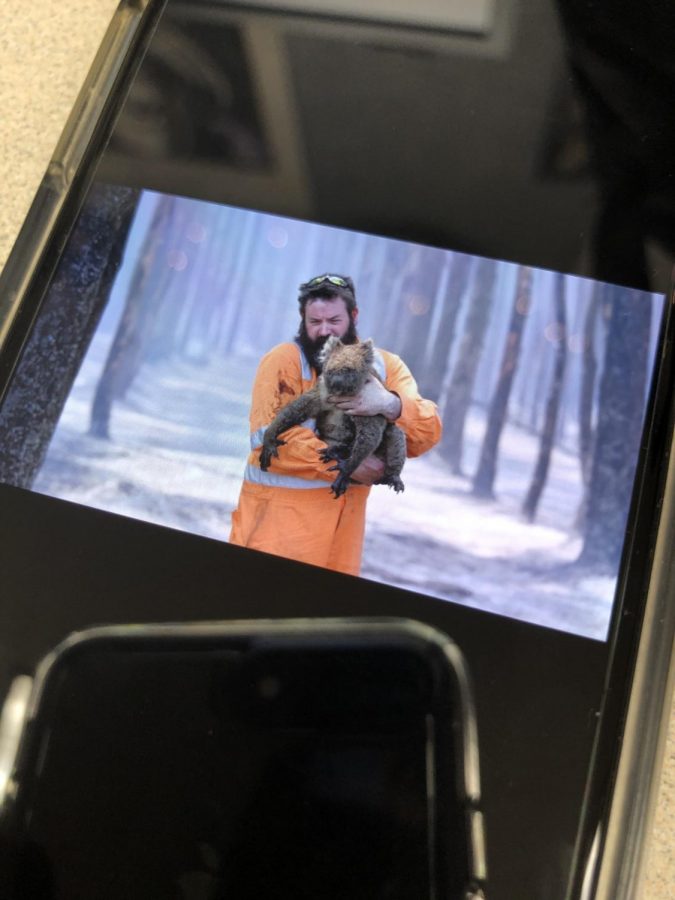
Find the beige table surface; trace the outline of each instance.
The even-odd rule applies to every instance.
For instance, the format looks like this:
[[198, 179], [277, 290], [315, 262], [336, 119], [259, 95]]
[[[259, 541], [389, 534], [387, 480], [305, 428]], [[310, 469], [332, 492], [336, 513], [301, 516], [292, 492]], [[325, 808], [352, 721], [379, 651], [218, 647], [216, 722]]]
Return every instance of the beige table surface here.
[[[69, 112], [116, 5], [116, 0], [28, 0], [24, 4], [12, 0], [0, 0], [0, 242], [0, 269], [4, 263], [39, 183]], [[647, 879], [639, 900], [675, 900], [675, 704], [672, 713], [656, 816], [650, 844]], [[533, 898], [512, 898], [516, 900], [537, 900]]]

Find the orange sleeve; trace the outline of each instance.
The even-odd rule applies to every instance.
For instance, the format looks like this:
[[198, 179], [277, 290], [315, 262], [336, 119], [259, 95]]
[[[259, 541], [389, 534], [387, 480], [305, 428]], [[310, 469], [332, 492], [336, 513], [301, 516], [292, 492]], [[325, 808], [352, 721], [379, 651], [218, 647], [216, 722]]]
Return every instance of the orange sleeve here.
[[385, 360], [386, 370], [385, 387], [399, 396], [402, 406], [401, 414], [395, 423], [403, 430], [406, 436], [407, 457], [416, 457], [428, 451], [440, 440], [442, 429], [441, 420], [435, 403], [420, 396], [415, 380], [404, 362], [397, 355], [384, 351], [380, 351]]
[[[308, 388], [302, 381], [299, 355], [296, 347], [291, 344], [283, 344], [266, 354], [259, 365], [253, 387], [250, 419], [252, 456], [251, 461], [258, 465], [263, 432], [279, 411]], [[307, 479], [334, 480], [335, 474], [327, 471], [327, 466], [319, 459], [319, 451], [327, 445], [315, 435], [313, 429], [301, 425], [290, 429], [281, 436], [285, 444], [279, 448], [279, 457], [272, 459], [269, 471]]]

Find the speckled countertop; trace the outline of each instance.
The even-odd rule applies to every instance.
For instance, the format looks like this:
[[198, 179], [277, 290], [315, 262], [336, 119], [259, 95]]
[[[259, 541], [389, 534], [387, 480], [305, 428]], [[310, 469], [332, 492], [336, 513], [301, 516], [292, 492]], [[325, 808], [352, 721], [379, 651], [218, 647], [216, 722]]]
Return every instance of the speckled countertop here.
[[[0, 0], [0, 123], [0, 197], [0, 268], [4, 263], [37, 188], [62, 128], [116, 5], [116, 0], [76, 0], [72, 2], [39, 0], [18, 4], [12, 0]], [[666, 753], [648, 859], [646, 881], [639, 900], [675, 900], [675, 704], [671, 713]]]

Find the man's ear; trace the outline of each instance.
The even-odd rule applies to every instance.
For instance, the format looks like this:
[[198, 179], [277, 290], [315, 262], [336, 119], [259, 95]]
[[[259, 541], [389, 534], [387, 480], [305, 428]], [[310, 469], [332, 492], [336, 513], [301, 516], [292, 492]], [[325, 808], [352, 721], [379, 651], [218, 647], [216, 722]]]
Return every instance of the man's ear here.
[[358, 315], [359, 311], [357, 307], [355, 307], [351, 312], [351, 317], [354, 324], [356, 324], [358, 319]]

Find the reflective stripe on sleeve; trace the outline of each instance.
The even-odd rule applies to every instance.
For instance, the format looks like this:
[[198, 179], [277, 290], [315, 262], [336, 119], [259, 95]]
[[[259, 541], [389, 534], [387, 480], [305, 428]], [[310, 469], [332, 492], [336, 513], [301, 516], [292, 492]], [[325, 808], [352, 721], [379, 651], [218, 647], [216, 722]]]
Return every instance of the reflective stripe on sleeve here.
[[318, 479], [316, 480], [304, 479], [261, 470], [258, 466], [253, 465], [249, 463], [246, 467], [244, 474], [244, 480], [249, 482], [266, 486], [275, 487], [299, 489], [327, 489], [329, 484]]

